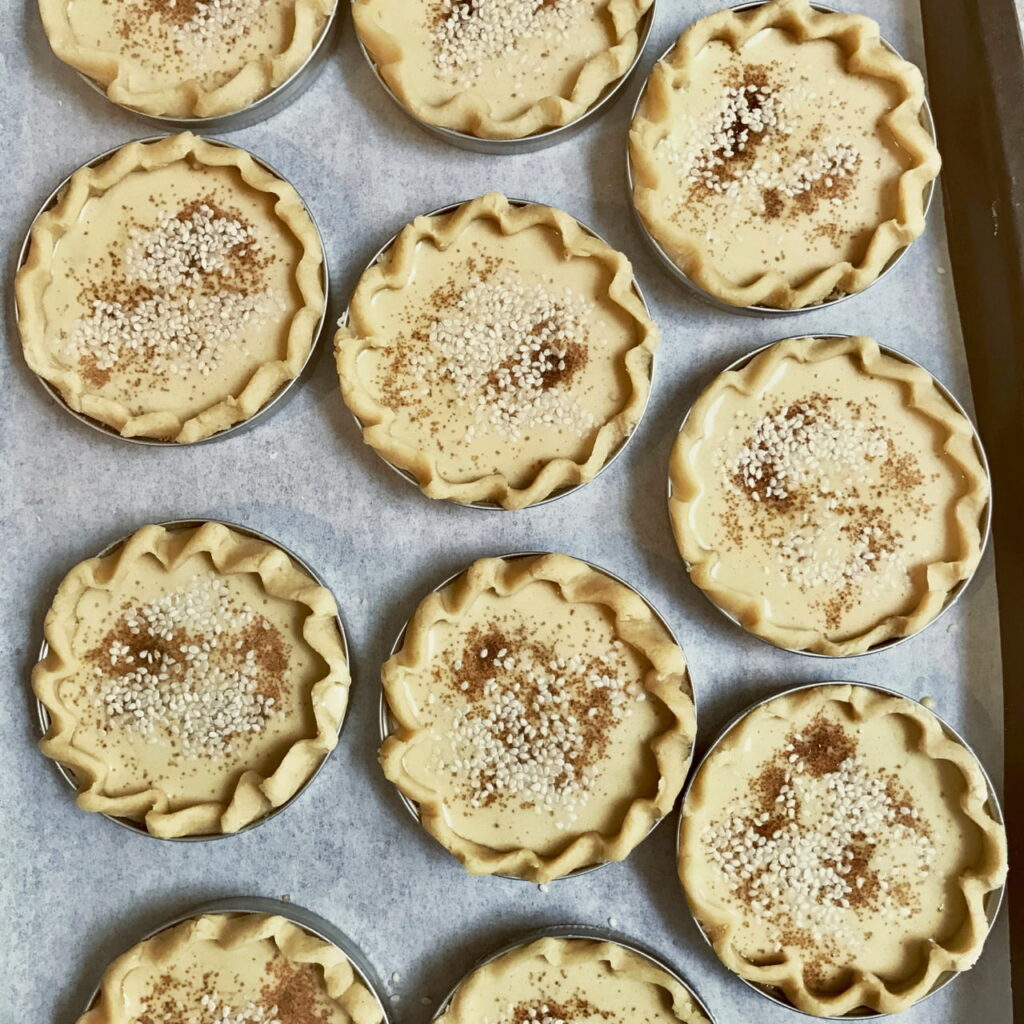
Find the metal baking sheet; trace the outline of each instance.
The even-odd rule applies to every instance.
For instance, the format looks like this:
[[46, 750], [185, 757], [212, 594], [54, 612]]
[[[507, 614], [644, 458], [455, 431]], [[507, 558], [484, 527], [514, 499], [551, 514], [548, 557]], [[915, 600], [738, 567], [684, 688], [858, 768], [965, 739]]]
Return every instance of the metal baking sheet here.
[[[229, 137], [269, 161], [292, 180], [321, 225], [334, 278], [335, 317], [380, 242], [421, 212], [495, 188], [562, 206], [628, 253], [662, 332], [651, 404], [637, 437], [614, 467], [583, 490], [542, 508], [495, 516], [427, 499], [393, 473], [364, 444], [340, 397], [329, 346], [321, 346], [313, 374], [283, 411], [243, 435], [191, 450], [130, 446], [88, 430], [50, 401], [25, 366], [9, 311], [0, 370], [0, 503], [6, 584], [0, 597], [0, 663], [10, 691], [1, 708], [0, 904], [7, 930], [0, 959], [9, 985], [2, 1020], [72, 1022], [102, 967], [132, 939], [188, 904], [240, 892], [292, 899], [331, 920], [359, 944], [386, 979], [397, 1024], [426, 1024], [440, 998], [480, 955], [516, 932], [565, 923], [618, 927], [661, 953], [691, 980], [720, 1021], [793, 1024], [792, 1011], [772, 1006], [723, 969], [698, 935], [675, 877], [673, 829], [659, 829], [625, 862], [544, 890], [519, 881], [471, 877], [411, 819], [376, 764], [379, 665], [425, 589], [475, 558], [499, 550], [561, 549], [607, 567], [640, 587], [664, 614], [680, 640], [701, 690], [699, 752], [735, 711], [785, 686], [842, 677], [890, 686], [912, 697], [933, 696], [938, 710], [976, 749], [1000, 788], [1002, 755], [1001, 670], [991, 552], [962, 600], [934, 628], [898, 648], [832, 665], [769, 648], [726, 621], [689, 581], [672, 541], [664, 497], [668, 453], [683, 413], [715, 374], [744, 352], [793, 333], [868, 333], [923, 363], [973, 411], [938, 194], [927, 233], [886, 280], [832, 310], [814, 310], [781, 324], [713, 310], [692, 296], [658, 264], [632, 221], [623, 154], [629, 109], [653, 61], [690, 21], [719, 7], [713, 0], [662, 2], [641, 70], [612, 108], [575, 138], [536, 154], [488, 156], [458, 150], [422, 132], [386, 98], [358, 50], [347, 14], [338, 48], [308, 92], [275, 117]], [[354, 680], [348, 722], [339, 748], [299, 804], [263, 827], [218, 844], [156, 844], [76, 808], [65, 784], [38, 751], [29, 677], [48, 600], [68, 567], [144, 522], [193, 517], [225, 518], [264, 531], [303, 554], [336, 592], [351, 642]], [[19, 242], [52, 184], [91, 155], [146, 132], [52, 57], [32, 0], [0, 10], [3, 38], [20, 41], [2, 54], [5, 89], [0, 104], [0, 146], [6, 159], [4, 239], [8, 289]], [[902, 1018], [909, 1024], [1010, 1023], [1007, 917], [1002, 914], [978, 967]], [[885, 36], [912, 60], [924, 60], [917, 0], [858, 0], [856, 8], [879, 19]]]

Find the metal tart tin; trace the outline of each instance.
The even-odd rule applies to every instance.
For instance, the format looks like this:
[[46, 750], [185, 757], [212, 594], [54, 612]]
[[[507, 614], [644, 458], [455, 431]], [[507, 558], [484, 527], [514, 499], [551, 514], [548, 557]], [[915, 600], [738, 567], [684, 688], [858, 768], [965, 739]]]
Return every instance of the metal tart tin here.
[[442, 1001], [431, 1019], [431, 1024], [438, 1021], [448, 1010], [455, 996], [465, 983], [478, 971], [506, 954], [544, 938], [577, 939], [612, 943], [642, 958], [667, 974], [688, 992], [696, 1006], [707, 1018], [710, 1024], [716, 1024], [715, 1018], [694, 988], [677, 969], [670, 965], [657, 953], [637, 941], [611, 929], [593, 927], [585, 925], [564, 925], [541, 929], [511, 941], [484, 957], [474, 964], [452, 988]]
[[[330, 303], [330, 274], [322, 235], [313, 214], [300, 195], [300, 200], [316, 232], [322, 255], [320, 279], [324, 297], [323, 308], [314, 331], [309, 351], [298, 374], [286, 383], [251, 417], [200, 440], [186, 444], [170, 440], [146, 437], [125, 437], [116, 429], [69, 407], [54, 385], [39, 375], [33, 374], [49, 396], [67, 413], [85, 425], [111, 438], [136, 445], [180, 449], [192, 448], [245, 432], [271, 413], [284, 407], [311, 373], [315, 354], [326, 328]], [[63, 179], [47, 198], [34, 216], [20, 248], [15, 273], [25, 265], [32, 243], [32, 236], [37, 220], [60, 201], [74, 173], [84, 168], [98, 166], [126, 146], [130, 141], [111, 148], [81, 165]], [[206, 143], [243, 150], [262, 168], [290, 186], [290, 180], [271, 165], [246, 149], [218, 139], [206, 138]], [[155, 142], [169, 136], [160, 134], [132, 140], [143, 143]], [[20, 314], [17, 301], [12, 297], [15, 325], [20, 324]]]
[[[488, 511], [511, 512], [522, 512], [549, 504], [576, 492], [595, 480], [615, 462], [638, 431], [649, 404], [654, 378], [656, 352], [651, 352], [649, 391], [639, 417], [632, 431], [619, 445], [591, 480], [564, 488], [522, 509], [507, 509], [494, 501], [464, 502], [450, 501], [462, 507]], [[401, 235], [401, 230], [392, 236], [374, 255], [364, 268], [360, 277], [381, 261]], [[413, 474], [391, 463], [374, 449], [375, 454], [395, 472], [422, 493], [420, 486]], [[466, 200], [441, 207], [421, 216], [428, 217], [444, 216], [452, 213], [473, 200]], [[645, 313], [653, 321], [649, 307], [634, 273], [632, 283], [633, 291], [643, 306]], [[615, 249], [605, 238], [588, 225], [572, 217], [580, 227], [599, 241]], [[535, 200], [508, 197], [508, 202], [514, 206], [547, 205]], [[346, 307], [339, 320], [339, 327], [348, 327], [351, 306]], [[351, 413], [362, 434], [365, 425], [355, 414]]]
[[[704, 591], [698, 588], [708, 601], [731, 622], [759, 641], [771, 647], [808, 657], [830, 660], [861, 657], [873, 653], [890, 650], [918, 636], [943, 617], [960, 598], [976, 575], [989, 542], [992, 524], [991, 476], [988, 458], [973, 421], [950, 390], [922, 365], [903, 353], [875, 342], [883, 354], [924, 370], [932, 379], [938, 391], [950, 404], [974, 429], [974, 447], [989, 484], [989, 497], [984, 510], [980, 527], [981, 547], [978, 567], [965, 579], [960, 581], [951, 591], [941, 611], [918, 631], [901, 637], [894, 637], [877, 644], [865, 651], [847, 655], [832, 655], [795, 648], [782, 647], [759, 635], [748, 630], [737, 618], [721, 607]], [[719, 372], [714, 379], [724, 373], [741, 369], [757, 356], [778, 344], [800, 339], [838, 339], [854, 337], [846, 334], [815, 333], [789, 337], [764, 345], [737, 359]], [[691, 405], [675, 433], [677, 437], [685, 427], [693, 410]], [[669, 503], [674, 498], [670, 473], [667, 486]], [[692, 565], [682, 558], [689, 574]]]
[[[682, 648], [673, 630], [656, 606], [641, 592], [631, 584], [609, 570], [587, 560], [576, 558], [592, 569], [626, 587], [642, 599], [668, 634], [677, 647]], [[395, 731], [397, 724], [392, 714], [382, 686], [379, 701], [379, 726], [381, 743]], [[552, 881], [556, 882], [568, 878], [575, 878], [598, 870], [613, 862], [606, 862], [581, 867]], [[418, 805], [395, 786], [397, 794], [406, 809], [416, 822], [420, 822]], [[537, 550], [506, 553], [495, 557], [510, 560], [541, 556], [555, 552]], [[455, 571], [431, 589], [431, 594], [440, 592], [468, 571], [469, 566]], [[396, 655], [403, 646], [408, 626], [408, 621], [401, 628], [390, 649], [389, 657]], [[697, 698], [689, 663], [686, 664], [686, 679], [689, 685], [689, 693], [696, 712]], [[644, 838], [648, 838], [665, 818], [661, 818], [654, 822]], [[517, 876], [500, 874], [495, 876], [517, 881], [530, 881]], [[692, 762], [694, 745], [691, 749], [686, 767], [688, 772]]]
[[339, 15], [342, 0], [336, 0], [335, 6], [309, 56], [291, 76], [268, 93], [239, 110], [208, 117], [179, 117], [146, 113], [128, 105], [110, 99], [104, 87], [82, 72], [75, 72], [84, 84], [108, 102], [142, 120], [165, 131], [190, 131], [200, 135], [209, 132], [231, 132], [250, 127], [275, 115], [302, 95], [314, 82], [333, 51], [333, 44], [340, 31], [341, 19]]
[[[971, 745], [944, 719], [920, 701], [892, 689], [875, 684], [847, 681], [827, 681], [799, 685], [785, 689], [753, 703], [732, 717], [714, 739], [691, 773], [683, 793], [676, 836], [676, 863], [679, 863], [681, 828], [687, 800], [691, 789], [708, 760], [735, 727], [750, 714], [773, 701], [805, 691], [830, 686], [854, 686], [875, 691], [893, 697], [917, 703], [936, 718], [948, 737], [959, 743], [974, 759], [986, 783], [989, 799], [986, 807], [999, 825], [1006, 825], [997, 792], [984, 765]], [[806, 1013], [791, 1004], [782, 992], [773, 987], [756, 983], [736, 974], [735, 976], [747, 986], [773, 1002], [805, 1018], [842, 1021], [885, 1018], [894, 1015], [865, 1009], [861, 1012], [853, 1011], [842, 1016], [820, 1017]], [[990, 932], [1004, 900], [1006, 886], [1005, 883], [985, 896], [985, 909]], [[950, 971], [940, 976], [931, 990], [914, 1004], [915, 1008], [948, 985], [963, 973]], [[687, 906], [701, 936], [713, 950], [713, 945], [686, 899]]]
[[[332, 754], [333, 749], [324, 758], [316, 769], [291, 798], [262, 817], [235, 832], [171, 837], [159, 837], [149, 833], [143, 822], [101, 813], [103, 817], [135, 834], [165, 842], [192, 843], [220, 840], [243, 834], [273, 819], [296, 803], [321, 772]], [[220, 519], [175, 519], [154, 524], [172, 530], [194, 529], [208, 522], [219, 523], [242, 535], [272, 545], [284, 553], [302, 570], [319, 585], [334, 595], [327, 583], [311, 566], [292, 550], [266, 534], [247, 526]], [[41, 738], [45, 737], [51, 724], [49, 711], [39, 698], [35, 698], [37, 721]], [[76, 794], [79, 789], [73, 769], [51, 758], [47, 759]], [[346, 663], [351, 671], [351, 661], [347, 636], [339, 609], [336, 624]], [[103, 558], [113, 553], [127, 542], [136, 530], [106, 546], [93, 557]], [[36, 661], [41, 662], [49, 654], [50, 646], [44, 637]], [[344, 718], [338, 731], [340, 735], [345, 723]]]
[[[785, 317], [833, 307], [866, 291], [890, 273], [907, 253], [913, 241], [893, 255], [875, 280], [860, 292], [845, 293], [799, 309], [786, 309], [764, 305], [738, 306], [726, 302], [701, 287], [681, 269], [650, 232], [634, 203], [634, 179], [627, 135], [626, 156], [626, 173], [629, 204], [638, 227], [658, 260], [672, 276], [682, 283], [698, 298], [706, 304], [725, 312], [753, 317]], [[938, 141], [930, 106], [926, 96], [921, 113], [921, 120], [934, 142]], [[935, 179], [926, 186], [924, 212], [926, 221], [934, 197]], [[750, 2], [731, 6], [730, 10], [740, 13], [761, 7], [763, 2]], [[634, 122], [641, 107], [646, 90], [646, 82], [635, 102], [629, 124]], [[820, 3], [812, 3], [813, 9], [825, 13], [840, 13], [837, 9]], [[899, 51], [886, 40], [881, 38], [882, 45], [896, 56], [903, 59]], [[676, 46], [674, 41], [659, 58], [658, 63], [667, 59]]]
[[515, 139], [488, 139], [433, 124], [412, 113], [394, 93], [381, 75], [375, 62], [364, 45], [359, 33], [355, 33], [359, 47], [374, 76], [388, 97], [416, 124], [426, 132], [454, 146], [474, 152], [492, 155], [519, 154], [534, 152], [558, 144], [577, 134], [601, 113], [609, 107], [633, 74], [642, 57], [651, 34], [658, 0], [652, 0], [651, 5], [638, 24], [638, 46], [636, 56], [622, 76], [609, 84], [594, 104], [578, 118], [568, 124]]
[[[349, 960], [357, 977], [374, 998], [380, 1010], [383, 1024], [392, 1024], [388, 1003], [382, 994], [386, 991], [373, 967], [358, 946], [342, 931], [319, 915], [303, 907], [285, 900], [252, 896], [240, 896], [220, 899], [201, 904], [175, 916], [134, 940], [132, 946], [148, 941], [160, 933], [186, 921], [203, 916], [218, 914], [251, 914], [281, 917], [339, 949]], [[83, 1007], [82, 1014], [86, 1013], [96, 1005], [102, 986], [102, 975]]]

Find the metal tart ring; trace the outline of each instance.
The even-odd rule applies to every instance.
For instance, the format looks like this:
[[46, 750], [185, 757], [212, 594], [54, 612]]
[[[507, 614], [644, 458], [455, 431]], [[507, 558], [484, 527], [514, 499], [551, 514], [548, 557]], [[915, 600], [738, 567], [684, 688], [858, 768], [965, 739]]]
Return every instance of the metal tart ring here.
[[[265, 815], [234, 832], [168, 837], [155, 836], [146, 829], [144, 823], [99, 812], [104, 817], [131, 832], [164, 842], [207, 842], [224, 839], [243, 834], [269, 821], [292, 806], [303, 794], [321, 772], [334, 752], [335, 747], [325, 756], [316, 769], [302, 785], [288, 800]], [[153, 524], [171, 530], [195, 529], [208, 522], [216, 522], [238, 533], [274, 546], [285, 554], [314, 581], [334, 596], [326, 582], [307, 562], [286, 546], [258, 530], [222, 519], [174, 519]], [[39, 698], [35, 698], [38, 724], [41, 738], [46, 736], [51, 724], [49, 711]], [[77, 793], [79, 789], [73, 770], [58, 761], [48, 758], [65, 782]], [[351, 672], [350, 652], [346, 631], [339, 610], [335, 618], [346, 664]], [[112, 554], [134, 535], [134, 531], [107, 545], [93, 557], [102, 558]], [[42, 661], [49, 653], [49, 644], [44, 638], [41, 644], [37, 661]], [[339, 739], [347, 718], [347, 713], [338, 729]]]

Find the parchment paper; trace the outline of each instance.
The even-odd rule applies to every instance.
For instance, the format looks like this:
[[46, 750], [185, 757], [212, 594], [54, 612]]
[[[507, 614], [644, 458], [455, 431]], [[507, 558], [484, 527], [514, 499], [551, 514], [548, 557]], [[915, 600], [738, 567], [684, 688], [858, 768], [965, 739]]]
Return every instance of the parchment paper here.
[[[970, 407], [969, 386], [947, 259], [941, 202], [934, 204], [927, 234], [889, 278], [842, 306], [781, 321], [752, 320], [712, 310], [693, 299], [654, 261], [632, 220], [626, 192], [624, 151], [629, 109], [653, 61], [690, 21], [717, 8], [714, 0], [660, 0], [654, 33], [638, 75], [610, 113], [575, 139], [535, 155], [492, 157], [452, 149], [422, 132], [386, 99], [358, 50], [346, 10], [339, 47], [309, 92], [266, 123], [228, 136], [288, 174], [318, 219], [328, 249], [337, 313], [376, 248], [414, 215], [492, 189], [557, 205], [584, 219], [630, 256], [663, 334], [651, 407], [624, 457], [597, 481], [559, 503], [518, 513], [481, 512], [428, 501], [366, 449], [340, 398], [327, 343], [311, 378], [288, 406], [246, 435], [190, 450], [145, 449], [108, 439], [76, 422], [48, 398], [24, 364], [8, 303], [0, 389], [3, 468], [2, 671], [7, 693], [0, 707], [0, 957], [5, 983], [0, 1020], [17, 1024], [72, 1023], [107, 961], [165, 918], [203, 900], [233, 894], [284, 895], [321, 913], [356, 940], [388, 984], [398, 1024], [424, 1024], [437, 1001], [478, 957], [512, 936], [551, 923], [609, 924], [656, 948], [687, 975], [723, 1023], [790, 1024], [796, 1017], [745, 987], [716, 961], [690, 917], [674, 872], [674, 819], [665, 823], [624, 863], [549, 887], [469, 875], [411, 820], [376, 764], [379, 664], [424, 590], [477, 556], [522, 549], [560, 549], [604, 565], [636, 584], [661, 609], [680, 637], [696, 681], [701, 751], [729, 717], [752, 701], [794, 683], [846, 679], [882, 683], [917, 698], [929, 695], [998, 777], [1002, 746], [999, 654], [993, 566], [988, 556], [964, 599], [934, 627], [894, 650], [842, 663], [774, 651], [727, 622], [688, 580], [672, 543], [665, 505], [667, 458], [674, 432], [689, 404], [717, 371], [745, 351], [787, 335], [814, 332], [867, 333], [924, 363]], [[257, 527], [292, 547], [324, 574], [338, 597], [352, 645], [355, 683], [340, 746], [314, 785], [283, 816], [245, 835], [212, 843], [175, 845], [133, 835], [99, 816], [78, 811], [66, 784], [40, 753], [28, 678], [51, 595], [66, 569], [139, 525], [174, 517], [220, 517]], [[50, 54], [33, 0], [19, 0], [0, 11], [4, 174], [3, 247], [8, 297], [17, 250], [38, 204], [64, 175], [99, 151], [154, 130], [96, 95]], [[1005, 915], [975, 970], [904, 1016], [908, 1024], [1011, 1021]], [[912, 60], [923, 59], [916, 0], [858, 0], [857, 8], [881, 21], [885, 35]]]

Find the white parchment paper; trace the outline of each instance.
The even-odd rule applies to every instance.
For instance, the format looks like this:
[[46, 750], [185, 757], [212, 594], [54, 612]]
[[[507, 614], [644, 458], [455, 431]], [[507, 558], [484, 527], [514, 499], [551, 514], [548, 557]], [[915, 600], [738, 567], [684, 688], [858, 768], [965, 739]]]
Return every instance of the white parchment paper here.
[[[793, 333], [865, 332], [923, 362], [970, 407], [969, 381], [957, 322], [940, 202], [933, 207], [929, 229], [894, 274], [842, 306], [781, 321], [753, 320], [711, 310], [690, 297], [653, 259], [630, 216], [623, 156], [629, 108], [655, 58], [690, 21], [716, 8], [715, 0], [660, 0], [655, 31], [638, 76], [612, 110], [577, 138], [535, 155], [492, 157], [457, 151], [424, 134], [387, 100], [358, 50], [346, 10], [340, 44], [310, 91], [266, 123], [228, 136], [288, 174], [318, 219], [328, 249], [337, 315], [365, 263], [383, 241], [416, 214], [493, 189], [562, 206], [628, 253], [663, 333], [651, 406], [625, 456], [596, 482], [559, 503], [518, 513], [482, 512], [429, 501], [385, 467], [362, 442], [341, 401], [327, 343], [312, 376], [292, 402], [248, 434], [191, 450], [146, 449], [111, 440], [79, 424], [51, 401], [25, 367], [8, 302], [0, 373], [3, 543], [0, 654], [6, 694], [0, 705], [0, 960], [6, 988], [0, 1020], [24, 1024], [72, 1023], [107, 961], [165, 918], [205, 899], [235, 894], [286, 895], [326, 916], [358, 942], [387, 983], [398, 1024], [425, 1024], [436, 1002], [479, 956], [517, 934], [551, 923], [609, 924], [653, 946], [688, 976], [722, 1022], [784, 1024], [796, 1018], [750, 990], [723, 968], [697, 933], [674, 875], [674, 822], [665, 824], [625, 862], [541, 890], [527, 883], [470, 876], [412, 821], [376, 765], [378, 666], [423, 591], [477, 556], [522, 549], [560, 549], [606, 566], [636, 584], [664, 613], [683, 643], [697, 687], [701, 752], [725, 721], [750, 702], [795, 683], [843, 679], [882, 683], [914, 697], [930, 696], [998, 778], [1002, 755], [1000, 669], [993, 567], [989, 556], [963, 600], [933, 628], [895, 650], [843, 662], [815, 660], [770, 649], [726, 621], [688, 581], [672, 541], [665, 506], [667, 460], [673, 433], [689, 404], [717, 371], [749, 349]], [[51, 595], [66, 569], [142, 523], [178, 517], [220, 517], [248, 524], [282, 540], [319, 569], [337, 594], [352, 644], [355, 684], [340, 746], [316, 782], [286, 814], [244, 836], [206, 844], [162, 844], [76, 809], [70, 790], [40, 753], [28, 678]], [[2, 234], [8, 296], [18, 247], [38, 205], [57, 182], [83, 160], [153, 129], [103, 100], [51, 55], [33, 0], [17, 0], [2, 9], [0, 136], [4, 157]], [[904, 1017], [908, 1024], [1010, 1021], [1007, 930], [999, 922], [978, 967]], [[858, 9], [879, 19], [888, 38], [912, 60], [923, 60], [916, 0], [858, 0]]]

